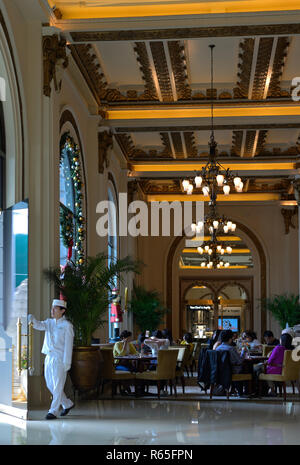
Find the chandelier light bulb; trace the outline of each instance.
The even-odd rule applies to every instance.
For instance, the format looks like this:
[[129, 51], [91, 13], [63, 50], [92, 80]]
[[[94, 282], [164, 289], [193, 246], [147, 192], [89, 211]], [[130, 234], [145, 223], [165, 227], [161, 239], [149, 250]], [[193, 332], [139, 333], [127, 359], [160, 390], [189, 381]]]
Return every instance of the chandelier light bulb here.
[[209, 229], [209, 231], [212, 235], [213, 232], [213, 228], [214, 230], [213, 226], [210, 226]]
[[231, 231], [234, 232], [236, 229], [236, 225], [234, 222], [231, 227]]
[[187, 188], [187, 194], [190, 195], [192, 194], [193, 190], [193, 185], [191, 184], [189, 184]]
[[224, 255], [225, 251], [223, 248], [220, 250], [221, 255]]
[[202, 177], [200, 176], [196, 176], [194, 180], [195, 182], [196, 188], [197, 188], [201, 187], [202, 181]]
[[224, 225], [223, 229], [224, 231], [224, 233], [228, 233], [229, 228], [228, 227], [227, 225]]
[[212, 268], [213, 264], [213, 262], [209, 262], [209, 266], [208, 264], [209, 268]]
[[229, 254], [231, 254], [232, 250], [233, 249], [229, 246], [227, 246], [226, 249]]
[[228, 228], [231, 229], [232, 225], [232, 221], [228, 221], [227, 224]]
[[201, 230], [201, 229], [197, 224], [196, 229], [196, 234], [200, 234]]
[[236, 191], [238, 192], [242, 192], [243, 188], [243, 182], [242, 182], [236, 187]]
[[235, 177], [233, 181], [236, 188], [237, 187], [240, 185], [241, 181], [242, 182], [240, 177]]
[[203, 268], [206, 266], [205, 262], [202, 262], [201, 265], [202, 269]]
[[204, 186], [202, 189], [203, 194], [204, 196], [208, 196], [209, 194], [209, 187], [208, 186]]
[[223, 191], [225, 195], [229, 195], [230, 191], [230, 186], [228, 185], [224, 185], [223, 187]]
[[191, 226], [192, 233], [193, 232], [197, 231], [196, 230], [196, 226], [197, 228], [196, 224], [192, 223]]
[[187, 189], [190, 184], [188, 180], [186, 179], [182, 181], [182, 186], [184, 191], [187, 191]]
[[198, 224], [198, 229], [199, 227], [201, 231], [202, 229], [204, 225], [205, 224], [201, 221], [199, 221]]
[[207, 244], [204, 248], [205, 251], [207, 252], [209, 250], [209, 246]]
[[217, 183], [219, 187], [223, 186], [224, 176], [221, 174], [219, 174], [219, 176], [218, 174], [216, 178], [217, 182]]
[[229, 267], [229, 262], [226, 262], [225, 265], [226, 268]]
[[224, 262], [222, 261], [220, 261], [220, 266], [223, 266], [224, 264]]
[[204, 251], [202, 247], [198, 247], [197, 249], [200, 254], [203, 254]]
[[211, 255], [213, 251], [211, 250], [213, 249], [209, 249], [208, 252], [209, 255]]
[[219, 224], [220, 223], [216, 220], [214, 221], [213, 222], [213, 228], [216, 229], [218, 228]]

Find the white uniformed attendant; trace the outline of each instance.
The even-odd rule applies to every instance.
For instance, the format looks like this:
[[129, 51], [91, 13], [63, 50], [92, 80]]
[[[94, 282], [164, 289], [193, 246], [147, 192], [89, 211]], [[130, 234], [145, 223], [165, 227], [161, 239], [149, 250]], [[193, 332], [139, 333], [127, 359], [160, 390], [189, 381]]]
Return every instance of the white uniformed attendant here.
[[62, 404], [63, 410], [60, 416], [64, 416], [74, 407], [74, 403], [65, 396], [64, 389], [67, 373], [71, 367], [74, 335], [73, 326], [64, 316], [67, 306], [66, 302], [59, 300], [53, 300], [51, 312], [51, 318], [41, 321], [36, 320], [32, 315], [29, 315], [29, 321], [32, 321], [34, 328], [40, 331], [45, 331], [45, 336], [42, 349], [42, 353], [46, 355], [44, 366], [44, 373], [47, 387], [52, 394], [53, 398], [50, 408], [45, 419], [55, 419]]

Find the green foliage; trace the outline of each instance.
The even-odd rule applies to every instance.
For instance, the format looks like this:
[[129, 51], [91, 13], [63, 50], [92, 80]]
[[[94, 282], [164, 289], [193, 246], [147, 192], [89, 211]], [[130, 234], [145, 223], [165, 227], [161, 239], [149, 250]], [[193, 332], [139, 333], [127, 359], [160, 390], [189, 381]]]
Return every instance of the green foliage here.
[[133, 295], [131, 300], [129, 304], [129, 309], [134, 315], [136, 324], [142, 332], [147, 330], [152, 331], [158, 328], [160, 324], [164, 321], [164, 315], [169, 311], [163, 305], [161, 301], [160, 296], [158, 292], [153, 290], [152, 291], [148, 291], [141, 286], [137, 286], [133, 285]]
[[279, 323], [283, 330], [286, 326], [287, 322], [290, 328], [300, 323], [300, 308], [299, 295], [289, 294], [284, 294], [282, 295], [275, 295], [270, 298], [262, 300], [262, 309], [270, 311], [274, 317]]
[[67, 313], [67, 317], [73, 325], [75, 334], [74, 343], [77, 346], [90, 346], [92, 335], [94, 331], [105, 323], [111, 297], [110, 292], [115, 287], [116, 277], [122, 282], [122, 273], [132, 272], [139, 273], [139, 264], [128, 257], [114, 261], [107, 267], [107, 257], [103, 254], [99, 254], [95, 257], [88, 257], [83, 264], [78, 265], [71, 261], [68, 264], [62, 277], [60, 268], [54, 269], [49, 269], [44, 272], [46, 279], [54, 284], [57, 292], [61, 292], [64, 295], [68, 305]]

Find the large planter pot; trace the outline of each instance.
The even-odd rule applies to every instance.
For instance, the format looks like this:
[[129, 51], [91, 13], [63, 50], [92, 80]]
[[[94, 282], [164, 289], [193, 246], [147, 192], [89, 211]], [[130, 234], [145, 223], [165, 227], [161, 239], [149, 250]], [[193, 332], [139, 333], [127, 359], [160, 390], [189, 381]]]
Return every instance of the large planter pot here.
[[79, 391], [86, 391], [97, 388], [99, 386], [100, 378], [100, 367], [101, 357], [100, 352], [98, 347], [89, 346], [87, 347], [74, 347], [73, 352], [72, 364], [71, 368], [70, 373], [71, 380], [75, 389]]

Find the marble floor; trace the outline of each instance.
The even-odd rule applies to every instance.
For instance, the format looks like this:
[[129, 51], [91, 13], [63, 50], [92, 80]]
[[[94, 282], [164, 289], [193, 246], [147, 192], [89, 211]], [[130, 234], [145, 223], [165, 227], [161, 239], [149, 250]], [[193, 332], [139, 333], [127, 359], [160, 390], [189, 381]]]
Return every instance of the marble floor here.
[[216, 445], [230, 444], [259, 445], [291, 445], [300, 444], [300, 402], [247, 401], [240, 400], [235, 402], [223, 400], [184, 401], [156, 400], [115, 399], [117, 400], [98, 400], [80, 401], [67, 417], [49, 421], [44, 420], [46, 411], [37, 410], [32, 413], [32, 420], [28, 422], [0, 413], [0, 445], [7, 445], [76, 445], [174, 445], [178, 446], [199, 444]]

